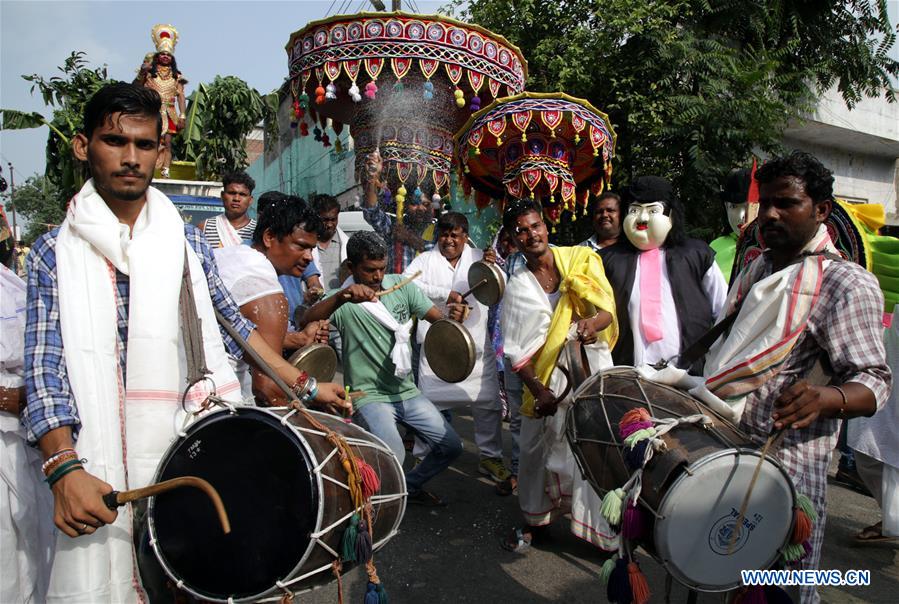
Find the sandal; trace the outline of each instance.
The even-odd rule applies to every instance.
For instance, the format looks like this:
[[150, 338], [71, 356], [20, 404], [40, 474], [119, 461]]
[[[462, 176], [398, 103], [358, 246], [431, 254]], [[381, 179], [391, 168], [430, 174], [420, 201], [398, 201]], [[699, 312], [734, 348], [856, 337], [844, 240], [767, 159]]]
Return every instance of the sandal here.
[[855, 541], [861, 543], [876, 543], [896, 540], [895, 537], [884, 536], [882, 533], [882, 521], [875, 524], [867, 527], [866, 527], [855, 536]]
[[498, 496], [502, 496], [517, 495], [518, 491], [518, 481], [517, 476], [512, 475], [507, 479], [496, 484], [495, 485], [495, 491]]

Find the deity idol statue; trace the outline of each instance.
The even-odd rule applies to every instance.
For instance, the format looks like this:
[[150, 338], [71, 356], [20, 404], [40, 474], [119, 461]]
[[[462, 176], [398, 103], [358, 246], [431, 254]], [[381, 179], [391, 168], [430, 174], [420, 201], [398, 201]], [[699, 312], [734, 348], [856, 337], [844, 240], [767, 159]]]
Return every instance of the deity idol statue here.
[[161, 169], [162, 178], [168, 178], [172, 157], [171, 146], [172, 136], [185, 126], [185, 99], [184, 86], [187, 82], [179, 71], [173, 52], [178, 39], [178, 31], [171, 25], [160, 24], [153, 27], [151, 34], [156, 50], [149, 64], [145, 60], [137, 79], [142, 84], [156, 91], [162, 99], [162, 149], [156, 167]]

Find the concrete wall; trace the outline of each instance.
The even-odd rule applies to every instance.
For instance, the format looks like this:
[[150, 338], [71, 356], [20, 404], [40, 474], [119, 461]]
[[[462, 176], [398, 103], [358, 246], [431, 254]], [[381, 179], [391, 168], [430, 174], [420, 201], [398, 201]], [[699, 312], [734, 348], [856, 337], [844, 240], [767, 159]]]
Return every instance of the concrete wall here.
[[899, 193], [899, 103], [890, 103], [883, 97], [863, 99], [850, 111], [836, 90], [830, 90], [821, 97], [815, 110], [804, 122], [791, 125], [785, 132], [784, 145], [788, 150], [801, 149], [814, 154], [835, 174], [835, 194], [852, 201], [883, 204], [889, 224], [899, 224], [899, 209], [896, 204]]

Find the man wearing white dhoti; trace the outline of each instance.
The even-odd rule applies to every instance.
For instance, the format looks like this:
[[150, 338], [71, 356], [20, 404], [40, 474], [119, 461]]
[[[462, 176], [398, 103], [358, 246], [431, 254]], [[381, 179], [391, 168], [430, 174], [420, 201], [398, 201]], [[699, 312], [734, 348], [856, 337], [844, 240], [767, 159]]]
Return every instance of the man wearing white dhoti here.
[[[467, 276], [472, 263], [483, 259], [484, 253], [468, 246], [468, 222], [464, 215], [456, 212], [442, 214], [437, 223], [437, 248], [417, 256], [404, 271], [404, 275], [409, 276], [421, 270], [421, 276], [414, 282], [437, 307], [445, 310], [448, 304], [469, 304], [471, 309], [463, 322], [475, 344], [475, 364], [471, 374], [461, 383], [448, 383], [436, 377], [424, 354], [420, 355], [418, 385], [423, 394], [441, 410], [451, 410], [463, 405], [471, 405], [476, 441], [480, 454], [479, 472], [498, 482], [505, 480], [511, 475], [502, 462], [502, 409], [493, 343], [488, 334], [487, 324], [489, 308], [472, 297], [464, 301], [460, 294], [469, 290]], [[418, 341], [423, 345], [430, 325], [426, 322], [419, 322], [417, 330]], [[416, 443], [415, 457], [422, 457]]]
[[521, 408], [520, 458], [518, 488], [520, 504], [526, 526], [517, 530], [502, 543], [505, 548], [518, 552], [525, 551], [555, 517], [570, 511], [572, 533], [608, 552], [618, 547], [617, 537], [600, 514], [601, 500], [578, 473], [573, 455], [564, 437], [564, 408], [570, 401], [556, 401], [563, 382], [556, 369], [564, 343], [574, 336], [584, 343], [592, 372], [611, 366], [610, 348], [615, 345], [618, 335], [614, 298], [598, 255], [588, 247], [549, 247], [547, 228], [535, 203], [527, 199], [511, 203], [503, 215], [503, 227], [512, 235], [525, 260], [511, 273], [505, 294], [501, 319], [505, 353], [526, 387]]
[[[63, 226], [37, 239], [28, 263], [25, 357], [27, 405], [22, 419], [29, 441], [38, 444], [46, 461], [42, 468], [55, 499], [56, 549], [47, 602], [133, 602], [147, 599], [134, 561], [132, 512], [119, 514], [106, 508], [101, 496], [115, 489], [123, 490], [149, 484], [164, 453], [183, 422], [182, 397], [189, 373], [179, 311], [180, 292], [192, 292], [201, 328], [191, 349], [202, 353], [219, 397], [234, 400], [240, 390], [213, 313], [216, 309], [285, 380], [304, 392], [307, 385], [298, 372], [270, 348], [241, 314], [221, 283], [208, 245], [195, 227], [185, 224], [169, 199], [149, 185], [158, 152], [161, 127], [159, 97], [154, 91], [128, 84], [111, 84], [99, 90], [85, 106], [84, 131], [73, 139], [74, 156], [88, 164], [92, 177], [70, 202]], [[194, 412], [209, 394], [210, 380], [202, 380], [184, 394], [184, 406]], [[319, 384], [316, 402], [343, 404], [344, 394], [336, 385]], [[240, 357], [236, 342], [226, 337], [228, 350]]]

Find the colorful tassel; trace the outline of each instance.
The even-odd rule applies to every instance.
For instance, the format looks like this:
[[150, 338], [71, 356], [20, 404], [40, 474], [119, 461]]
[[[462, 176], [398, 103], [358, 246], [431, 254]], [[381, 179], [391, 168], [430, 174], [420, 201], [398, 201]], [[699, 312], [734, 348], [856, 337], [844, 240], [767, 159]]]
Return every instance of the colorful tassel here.
[[367, 590], [364, 599], [364, 604], [379, 604], [378, 584], [368, 582], [367, 586]]
[[604, 586], [608, 585], [611, 575], [615, 568], [618, 556], [617, 554], [608, 558], [603, 564], [600, 570], [599, 576], [600, 580]]
[[621, 509], [624, 496], [625, 495], [623, 489], [619, 488], [607, 492], [602, 501], [601, 514], [610, 524], [614, 526], [619, 524], [621, 520]]
[[341, 559], [345, 562], [356, 562], [356, 543], [358, 535], [358, 529], [360, 520], [359, 513], [352, 515], [348, 525], [343, 534], [341, 542]]
[[430, 81], [426, 81], [423, 86], [424, 87], [423, 94], [423, 98], [426, 100], [432, 100], [434, 95], [434, 85]]
[[308, 136], [309, 134], [308, 124], [305, 122], [301, 122], [300, 125], [300, 132], [301, 136]]
[[637, 562], [632, 561], [627, 565], [629, 582], [634, 604], [646, 604], [649, 600], [651, 593], [645, 576], [642, 572]]
[[303, 92], [299, 97], [299, 105], [302, 110], [308, 109], [310, 97], [307, 93]]
[[400, 82], [399, 79], [393, 86], [393, 92], [395, 93], [399, 93], [404, 91], [404, 85], [401, 80]]
[[816, 524], [819, 518], [816, 510], [811, 500], [805, 495], [800, 493], [797, 496], [796, 504], [808, 517], [812, 524]]
[[635, 407], [623, 414], [618, 425], [620, 429], [628, 425], [651, 420], [651, 416], [646, 408], [640, 407]]
[[328, 99], [335, 99], [337, 98], [336, 94], [337, 90], [336, 85], [332, 82], [326, 86], [325, 93], [325, 97]]
[[621, 529], [621, 535], [626, 539], [641, 539], [645, 537], [648, 531], [647, 523], [645, 514], [639, 506], [629, 503], [626, 508], [623, 517]]
[[801, 559], [805, 556], [805, 550], [801, 544], [789, 544], [782, 550], [782, 558], [785, 562], [790, 563], [795, 562]]
[[356, 82], [354, 80], [351, 86], [348, 91], [352, 101], [357, 103], [361, 101], [361, 97], [360, 90]]
[[638, 442], [634, 447], [624, 450], [624, 455], [625, 463], [632, 472], [643, 467], [646, 453], [646, 449], [650, 444], [651, 440], [648, 439]]
[[334, 143], [335, 152], [338, 153], [342, 153], [343, 151], [343, 146], [341, 140], [337, 138]]
[[325, 101], [325, 96], [326, 92], [323, 86], [319, 85], [315, 90], [315, 103], [319, 105], [323, 104]]
[[377, 493], [380, 489], [380, 481], [377, 474], [370, 464], [369, 464], [357, 456], [356, 461], [357, 468], [362, 482], [362, 488], [363, 498], [367, 500], [373, 495]]
[[365, 91], [365, 96], [369, 99], [375, 99], [378, 89], [377, 84], [373, 81], [371, 81], [366, 84]]
[[471, 98], [470, 105], [470, 112], [478, 112], [481, 108], [481, 99], [476, 95]]
[[641, 430], [645, 430], [653, 427], [653, 422], [648, 420], [644, 421], [635, 422], [625, 425], [619, 427], [619, 432], [620, 438], [624, 439], [626, 438], [635, 432]]
[[378, 604], [389, 604], [387, 593], [385, 588], [384, 588], [382, 583], [377, 583]]
[[330, 147], [331, 145], [330, 139], [328, 133], [327, 135], [326, 133], [321, 135], [321, 140], [323, 147]]
[[636, 443], [654, 437], [656, 433], [655, 428], [650, 428], [646, 429], [638, 430], [624, 439], [624, 445], [629, 448], [634, 447]]
[[355, 560], [360, 563], [367, 563], [372, 557], [373, 547], [371, 534], [368, 529], [367, 523], [364, 520], [359, 522], [357, 537], [354, 546]]
[[320, 128], [316, 127], [313, 130], [314, 138], [317, 142], [321, 142], [322, 140], [322, 131]]
[[464, 94], [462, 90], [457, 87], [454, 91], [455, 100], [457, 107], [461, 108], [465, 106]]
[[800, 544], [810, 539], [812, 534], [812, 524], [810, 519], [802, 509], [796, 508], [794, 511], [794, 521], [791, 539], [791, 544]]
[[616, 560], [615, 567], [610, 576], [607, 587], [607, 597], [610, 602], [614, 602], [620, 604], [630, 604], [633, 599], [633, 595], [630, 584], [628, 572], [628, 561], [623, 558]]
[[764, 589], [762, 586], [751, 586], [743, 589], [740, 593], [736, 595], [733, 601], [733, 604], [766, 604], [767, 602]]

